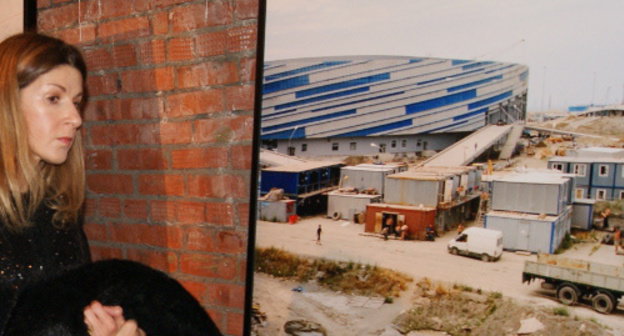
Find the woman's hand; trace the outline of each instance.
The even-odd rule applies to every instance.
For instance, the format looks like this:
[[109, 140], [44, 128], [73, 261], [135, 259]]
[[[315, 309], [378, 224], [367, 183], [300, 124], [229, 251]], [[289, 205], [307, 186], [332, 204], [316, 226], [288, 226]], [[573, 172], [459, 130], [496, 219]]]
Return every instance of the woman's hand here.
[[84, 321], [91, 336], [145, 336], [145, 333], [138, 327], [137, 323], [133, 320], [126, 321], [124, 317], [122, 308], [118, 306], [104, 306], [96, 300], [84, 309]]

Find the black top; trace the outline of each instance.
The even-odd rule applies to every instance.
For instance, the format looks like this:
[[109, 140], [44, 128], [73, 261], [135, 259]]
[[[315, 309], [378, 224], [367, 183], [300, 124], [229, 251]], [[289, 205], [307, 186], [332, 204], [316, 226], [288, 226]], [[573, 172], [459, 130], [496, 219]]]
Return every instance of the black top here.
[[44, 279], [48, 279], [65, 271], [86, 263], [90, 260], [90, 255], [87, 240], [82, 228], [77, 226], [67, 229], [58, 229], [52, 223], [52, 217], [55, 212], [42, 204], [32, 218], [33, 226], [18, 233], [10, 232], [0, 223], [0, 336], [5, 325], [8, 315], [14, 304], [17, 294], [27, 285]]

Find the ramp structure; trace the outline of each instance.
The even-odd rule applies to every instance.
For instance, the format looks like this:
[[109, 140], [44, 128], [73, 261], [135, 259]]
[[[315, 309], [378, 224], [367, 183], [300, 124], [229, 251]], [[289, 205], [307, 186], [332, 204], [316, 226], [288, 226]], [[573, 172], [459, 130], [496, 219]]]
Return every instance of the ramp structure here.
[[422, 166], [461, 166], [470, 164], [475, 159], [493, 145], [509, 133], [514, 125], [488, 125], [476, 131], [423, 162]]

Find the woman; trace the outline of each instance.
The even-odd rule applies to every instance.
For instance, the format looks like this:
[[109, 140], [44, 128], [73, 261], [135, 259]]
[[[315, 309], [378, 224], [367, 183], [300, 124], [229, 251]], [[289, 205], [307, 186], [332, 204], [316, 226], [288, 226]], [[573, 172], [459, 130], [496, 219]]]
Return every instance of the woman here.
[[[19, 291], [27, 285], [59, 274], [88, 262], [90, 257], [87, 241], [79, 222], [80, 214], [84, 199], [85, 177], [80, 131], [82, 110], [86, 101], [85, 81], [87, 72], [84, 60], [77, 49], [57, 39], [34, 33], [25, 33], [13, 36], [0, 43], [0, 330], [2, 330]], [[92, 335], [133, 335], [142, 333], [133, 321], [125, 321], [120, 307], [105, 307], [95, 302], [84, 311], [85, 322]]]

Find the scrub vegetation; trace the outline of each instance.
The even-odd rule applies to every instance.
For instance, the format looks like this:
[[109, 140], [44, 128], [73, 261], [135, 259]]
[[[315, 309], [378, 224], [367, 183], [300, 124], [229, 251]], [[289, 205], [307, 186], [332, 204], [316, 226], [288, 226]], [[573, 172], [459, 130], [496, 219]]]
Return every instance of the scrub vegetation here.
[[299, 256], [276, 248], [257, 248], [255, 254], [255, 271], [265, 273], [280, 278], [292, 279], [303, 282], [315, 281], [322, 286], [332, 290], [354, 295], [377, 296], [385, 298], [387, 302], [392, 302], [391, 297], [399, 297], [400, 293], [407, 289], [408, 284], [412, 279], [402, 273], [379, 267], [351, 262], [344, 262], [325, 259], [308, 258]]

